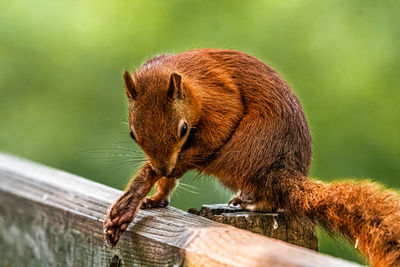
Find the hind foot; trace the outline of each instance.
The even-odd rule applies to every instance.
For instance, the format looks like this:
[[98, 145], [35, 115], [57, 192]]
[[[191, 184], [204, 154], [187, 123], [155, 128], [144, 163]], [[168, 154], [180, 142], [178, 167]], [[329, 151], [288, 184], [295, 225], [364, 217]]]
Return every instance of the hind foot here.
[[255, 199], [254, 195], [248, 194], [242, 193], [244, 192], [239, 191], [239, 193], [229, 201], [228, 205], [232, 205], [235, 206], [240, 205], [241, 208], [245, 210], [252, 211], [275, 212], [277, 208], [272, 207], [266, 200]]
[[250, 209], [247, 210], [249, 210], [251, 209], [251, 205], [253, 205], [256, 203], [255, 200], [254, 196], [247, 194], [244, 193], [240, 191], [229, 201], [228, 205], [230, 206], [231, 205], [235, 206], [239, 205], [244, 209], [248, 209], [245, 207], [249, 207], [250, 205]]

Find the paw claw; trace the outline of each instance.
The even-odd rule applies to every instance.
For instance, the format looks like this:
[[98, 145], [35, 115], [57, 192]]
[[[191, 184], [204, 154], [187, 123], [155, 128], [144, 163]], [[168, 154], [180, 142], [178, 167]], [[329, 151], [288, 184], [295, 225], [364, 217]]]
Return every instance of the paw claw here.
[[239, 205], [243, 208], [247, 205], [254, 204], [255, 202], [255, 200], [253, 196], [242, 193], [244, 192], [240, 192], [235, 196], [228, 202], [228, 206], [232, 206], [231, 205], [235, 206], [235, 207]]
[[228, 206], [236, 206], [242, 203], [243, 201], [243, 200], [237, 197], [235, 197], [228, 202]]
[[112, 217], [115, 217], [118, 213], [119, 212], [115, 209], [112, 209], [110, 214], [111, 214]]
[[121, 225], [120, 229], [123, 231], [125, 231], [127, 228], [129, 224], [128, 223], [124, 223], [126, 224]]
[[105, 228], [109, 228], [113, 226], [113, 223], [110, 221], [106, 223], [104, 227]]
[[117, 225], [120, 218], [118, 215], [117, 218], [116, 216], [113, 220], [112, 218], [111, 225], [110, 227], [114, 226], [112, 225]]
[[169, 201], [164, 199], [154, 200], [151, 198], [145, 198], [145, 199], [142, 204], [141, 209], [161, 208], [167, 207], [169, 203]]

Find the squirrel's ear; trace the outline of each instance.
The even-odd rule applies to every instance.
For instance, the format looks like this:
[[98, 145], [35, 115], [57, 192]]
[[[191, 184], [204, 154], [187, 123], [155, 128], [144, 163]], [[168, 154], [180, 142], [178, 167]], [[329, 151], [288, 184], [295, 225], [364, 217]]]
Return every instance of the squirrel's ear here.
[[137, 97], [137, 93], [136, 84], [133, 78], [128, 71], [125, 71], [123, 77], [124, 78], [126, 91], [128, 98], [134, 99]]
[[168, 88], [168, 97], [173, 98], [183, 99], [183, 94], [182, 77], [180, 74], [174, 72], [174, 73], [171, 74], [170, 77]]

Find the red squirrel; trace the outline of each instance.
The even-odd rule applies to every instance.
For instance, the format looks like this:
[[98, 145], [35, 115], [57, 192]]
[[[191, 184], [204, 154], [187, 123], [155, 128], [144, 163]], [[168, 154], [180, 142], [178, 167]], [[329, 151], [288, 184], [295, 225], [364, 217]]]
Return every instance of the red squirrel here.
[[[124, 194], [112, 205], [104, 223], [105, 238], [112, 246], [116, 245], [121, 235], [132, 221], [140, 208], [164, 207], [168, 205], [169, 195], [180, 177], [189, 170], [194, 170], [217, 177], [222, 184], [238, 194], [229, 203], [254, 211], [269, 211], [281, 208], [305, 223], [318, 223], [329, 231], [338, 232], [356, 245], [373, 266], [400, 265], [400, 196], [393, 191], [387, 190], [374, 183], [353, 181], [329, 183], [308, 179], [308, 174], [311, 161], [311, 135], [301, 105], [288, 84], [271, 68], [254, 57], [238, 51], [213, 49], [197, 49], [174, 55], [164, 54], [146, 61], [132, 76], [127, 70], [123, 76], [129, 103], [129, 117], [130, 135], [146, 154], [147, 161], [127, 188]], [[157, 190], [155, 195], [146, 197], [155, 183]]]

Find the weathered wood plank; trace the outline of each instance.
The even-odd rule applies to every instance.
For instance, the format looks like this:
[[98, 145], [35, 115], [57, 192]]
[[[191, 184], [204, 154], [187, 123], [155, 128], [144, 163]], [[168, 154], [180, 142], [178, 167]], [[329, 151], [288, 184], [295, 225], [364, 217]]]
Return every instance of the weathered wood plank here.
[[224, 204], [215, 204], [213, 205], [203, 205], [200, 210], [190, 209], [189, 213], [195, 214], [212, 220], [218, 222], [234, 226], [238, 228], [246, 230], [273, 238], [281, 240], [286, 242], [318, 251], [318, 240], [314, 229], [310, 227], [305, 227], [301, 225], [295, 220], [286, 215], [283, 211], [279, 211], [276, 213], [266, 213], [254, 212], [242, 210], [239, 206], [235, 207]]
[[112, 249], [104, 243], [102, 229], [102, 221], [108, 207], [122, 192], [70, 174], [11, 156], [0, 154], [0, 266], [129, 266], [133, 265], [150, 266], [210, 266], [214, 265], [237, 266], [266, 266], [270, 265], [295, 266], [358, 266], [350, 263], [282, 242], [219, 223], [173, 208], [146, 210], [140, 211], [137, 217], [124, 234], [116, 248]]

